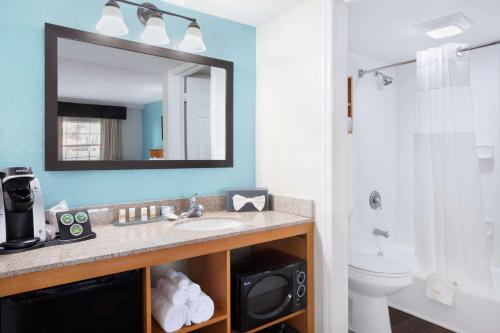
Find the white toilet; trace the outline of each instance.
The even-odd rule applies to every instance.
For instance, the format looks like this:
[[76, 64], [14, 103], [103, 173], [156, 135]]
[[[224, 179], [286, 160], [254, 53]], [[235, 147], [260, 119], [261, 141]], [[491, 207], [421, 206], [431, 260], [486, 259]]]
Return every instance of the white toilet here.
[[351, 253], [349, 261], [349, 274], [350, 331], [357, 333], [391, 333], [391, 328], [388, 309], [387, 296], [392, 295], [399, 292], [412, 284], [412, 279], [409, 268], [398, 262], [376, 254]]

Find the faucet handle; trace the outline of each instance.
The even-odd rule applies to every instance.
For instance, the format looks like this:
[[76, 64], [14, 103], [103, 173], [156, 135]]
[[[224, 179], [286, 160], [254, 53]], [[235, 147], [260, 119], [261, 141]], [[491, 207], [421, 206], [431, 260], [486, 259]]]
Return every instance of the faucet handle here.
[[382, 210], [382, 198], [380, 192], [376, 191], [372, 191], [369, 198], [370, 207], [375, 210], [375, 209], [379, 209]]
[[189, 199], [190, 200], [188, 200], [191, 205], [193, 205], [197, 204], [198, 197], [198, 193], [196, 193], [192, 195]]
[[196, 208], [194, 212], [194, 213], [196, 217], [200, 217], [204, 214], [205, 210], [205, 207], [201, 204], [197, 204]]

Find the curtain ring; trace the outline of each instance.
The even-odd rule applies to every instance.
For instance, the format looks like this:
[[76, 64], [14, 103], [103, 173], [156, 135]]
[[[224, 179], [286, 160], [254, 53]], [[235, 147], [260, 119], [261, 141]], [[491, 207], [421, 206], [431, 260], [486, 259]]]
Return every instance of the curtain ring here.
[[465, 48], [461, 47], [459, 47], [458, 49], [457, 47], [456, 53], [458, 57], [462, 57], [465, 56]]

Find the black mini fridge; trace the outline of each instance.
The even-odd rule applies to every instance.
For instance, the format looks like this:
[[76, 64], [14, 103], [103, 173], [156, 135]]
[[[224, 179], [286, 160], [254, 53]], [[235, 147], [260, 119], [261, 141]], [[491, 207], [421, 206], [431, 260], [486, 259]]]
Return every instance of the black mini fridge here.
[[106, 332], [137, 333], [142, 331], [142, 275], [140, 270], [136, 270], [79, 282], [11, 296], [0, 299], [0, 333], [93, 333]]

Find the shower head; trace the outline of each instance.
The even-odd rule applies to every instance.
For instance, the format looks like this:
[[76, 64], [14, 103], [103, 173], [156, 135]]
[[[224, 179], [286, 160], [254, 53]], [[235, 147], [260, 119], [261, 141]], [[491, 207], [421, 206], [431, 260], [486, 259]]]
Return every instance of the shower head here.
[[388, 86], [392, 84], [394, 80], [393, 78], [382, 73], [383, 72], [376, 71], [375, 74], [376, 76], [380, 76], [382, 77], [384, 86]]
[[[389, 86], [390, 85], [394, 82], [394, 78], [390, 76], [384, 74], [377, 69], [367, 70], [360, 69], [358, 72], [359, 78], [361, 78], [365, 75], [373, 72], [377, 78], [378, 77], [381, 76], [383, 81], [383, 85], [385, 86]], [[385, 68], [387, 67], [382, 67], [379, 69]]]

